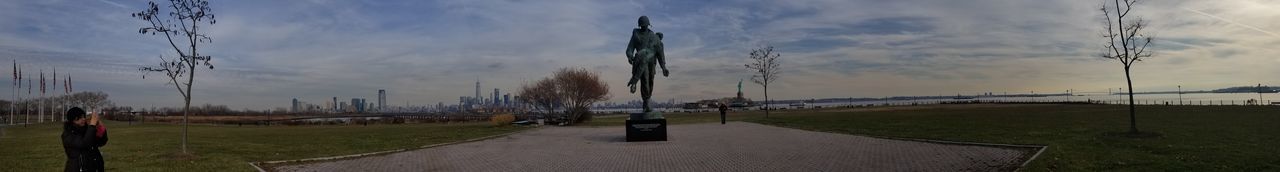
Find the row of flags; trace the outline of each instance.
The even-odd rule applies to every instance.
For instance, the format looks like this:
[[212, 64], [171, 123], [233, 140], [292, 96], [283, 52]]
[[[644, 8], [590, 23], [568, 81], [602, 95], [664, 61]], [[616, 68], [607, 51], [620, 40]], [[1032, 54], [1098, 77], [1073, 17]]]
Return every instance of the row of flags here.
[[[17, 63], [15, 58], [14, 62], [13, 83], [17, 88], [22, 88], [23, 76], [22, 71], [20, 67]], [[64, 89], [64, 93], [72, 93], [73, 88], [72, 86], [71, 77], [68, 73], [63, 81]], [[39, 92], [42, 94], [46, 93], [46, 78], [42, 69], [40, 72], [40, 85]], [[51, 86], [47, 87], [56, 90], [58, 80], [56, 67], [53, 70], [51, 81]], [[32, 93], [33, 85], [32, 78], [26, 78], [27, 82], [28, 94]]]

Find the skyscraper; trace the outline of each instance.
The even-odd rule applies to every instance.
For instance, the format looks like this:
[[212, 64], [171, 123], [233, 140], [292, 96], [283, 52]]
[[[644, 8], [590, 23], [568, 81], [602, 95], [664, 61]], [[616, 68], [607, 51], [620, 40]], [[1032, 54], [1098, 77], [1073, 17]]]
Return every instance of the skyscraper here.
[[340, 107], [341, 106], [337, 100], [337, 97], [333, 97], [332, 99], [333, 105], [334, 105], [332, 110], [335, 112], [338, 112]]
[[299, 110], [299, 102], [297, 98], [294, 98], [293, 97], [291, 106], [290, 111], [291, 112], [297, 113]]
[[493, 92], [493, 94], [491, 100], [493, 105], [495, 105], [500, 104], [499, 89], [497, 88], [495, 88]]
[[483, 99], [481, 96], [480, 86], [480, 82], [478, 78], [477, 78], [475, 86], [475, 97], [473, 97], [473, 98], [477, 99], [476, 103], [483, 103], [478, 99]]
[[378, 96], [377, 109], [380, 110], [384, 108], [385, 108], [386, 96], [386, 91], [382, 89], [378, 90]]
[[349, 105], [351, 109], [347, 110], [350, 111], [359, 113], [361, 108], [363, 104], [362, 99], [357, 98], [353, 98], [353, 99]]
[[350, 108], [347, 108], [348, 105], [347, 102], [340, 102], [338, 105], [339, 108], [337, 110], [339, 113], [344, 112]]

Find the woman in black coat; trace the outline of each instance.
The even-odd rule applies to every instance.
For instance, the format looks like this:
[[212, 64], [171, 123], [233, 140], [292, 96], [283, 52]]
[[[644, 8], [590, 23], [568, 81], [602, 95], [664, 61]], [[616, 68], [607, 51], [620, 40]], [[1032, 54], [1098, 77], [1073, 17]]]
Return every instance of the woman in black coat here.
[[104, 163], [102, 155], [98, 148], [105, 145], [108, 139], [105, 130], [99, 120], [98, 114], [92, 114], [86, 118], [86, 113], [82, 108], [74, 107], [67, 111], [67, 121], [64, 125], [64, 130], [62, 134], [62, 141], [67, 158], [65, 165], [64, 171], [70, 172], [83, 171], [104, 171]]

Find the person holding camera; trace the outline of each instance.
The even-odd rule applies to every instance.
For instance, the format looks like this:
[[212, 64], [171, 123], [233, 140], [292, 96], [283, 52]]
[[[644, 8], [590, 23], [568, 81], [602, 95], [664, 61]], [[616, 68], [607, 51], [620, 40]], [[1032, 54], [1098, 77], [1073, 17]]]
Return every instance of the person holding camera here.
[[98, 112], [90, 113], [86, 118], [86, 112], [82, 109], [78, 107], [73, 107], [67, 111], [66, 117], [67, 121], [64, 124], [64, 130], [62, 134], [62, 141], [67, 160], [64, 167], [64, 171], [70, 172], [85, 171], [104, 171], [104, 160], [99, 148], [106, 145], [108, 139], [105, 126], [101, 122]]

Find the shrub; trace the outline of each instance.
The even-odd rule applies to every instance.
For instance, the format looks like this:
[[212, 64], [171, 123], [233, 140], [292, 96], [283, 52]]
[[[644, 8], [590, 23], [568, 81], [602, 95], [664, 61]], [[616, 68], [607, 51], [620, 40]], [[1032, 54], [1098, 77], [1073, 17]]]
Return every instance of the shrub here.
[[490, 121], [493, 125], [497, 126], [501, 126], [508, 125], [515, 121], [515, 116], [511, 114], [500, 114], [502, 115], [497, 115], [490, 117]]

